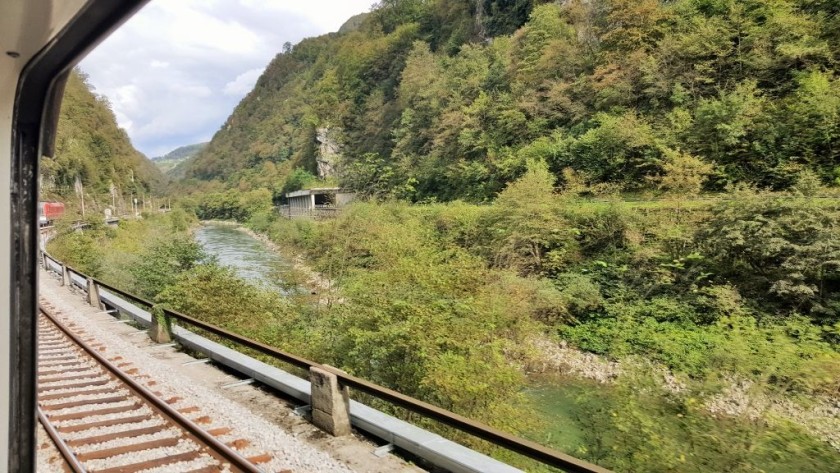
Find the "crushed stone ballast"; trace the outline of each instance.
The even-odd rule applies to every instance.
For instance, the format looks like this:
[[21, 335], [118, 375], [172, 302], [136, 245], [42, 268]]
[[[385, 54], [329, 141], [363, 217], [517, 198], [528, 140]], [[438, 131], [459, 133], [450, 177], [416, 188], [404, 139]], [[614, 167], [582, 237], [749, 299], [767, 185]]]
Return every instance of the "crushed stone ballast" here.
[[84, 329], [70, 322], [60, 320], [61, 315], [43, 301], [38, 323], [38, 415], [40, 421], [73, 472], [92, 471], [112, 473], [161, 469], [171, 471], [226, 471], [255, 473], [261, 471], [256, 464], [269, 462], [270, 457], [262, 453], [250, 451], [245, 440], [225, 442], [199, 426], [195, 419], [187, 417], [200, 410], [193, 407], [179, 407], [177, 397], [165, 400], [156, 392], [131, 377], [140, 371], [117, 355], [109, 359], [103, 354], [105, 346], [90, 347]]

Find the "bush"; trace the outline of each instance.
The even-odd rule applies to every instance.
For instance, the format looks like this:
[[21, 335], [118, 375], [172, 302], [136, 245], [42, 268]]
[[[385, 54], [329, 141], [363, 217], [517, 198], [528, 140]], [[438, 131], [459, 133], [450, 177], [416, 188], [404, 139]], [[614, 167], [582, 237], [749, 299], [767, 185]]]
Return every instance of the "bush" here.
[[49, 249], [52, 255], [61, 261], [86, 274], [97, 278], [101, 276], [103, 268], [103, 260], [102, 255], [99, 250], [99, 245], [90, 232], [76, 231], [72, 231], [69, 233], [61, 236], [51, 241]]
[[227, 220], [234, 220], [240, 222], [246, 222], [252, 215], [272, 209], [272, 193], [267, 189], [261, 188], [243, 193], [232, 189], [222, 193], [205, 194], [201, 197], [196, 212], [199, 219], [206, 220], [216, 219]]
[[830, 322], [840, 320], [838, 305], [840, 298], [840, 227], [836, 224], [837, 210], [828, 208], [815, 199], [795, 197], [780, 197], [741, 191], [734, 200], [723, 203], [714, 208], [711, 217], [697, 234], [697, 240], [711, 260], [718, 280], [724, 283], [730, 281], [746, 295], [757, 300], [769, 300], [781, 314], [798, 311], [810, 314], [817, 319]]
[[271, 328], [278, 324], [282, 326], [297, 319], [289, 304], [275, 291], [263, 290], [237, 277], [232, 269], [218, 266], [214, 264], [203, 264], [195, 267], [190, 271], [181, 273], [172, 284], [168, 286], [156, 296], [155, 301], [167, 307], [190, 315], [212, 324], [228, 328], [244, 335], [260, 337], [267, 332], [271, 334]]
[[285, 181], [280, 192], [283, 195], [306, 188], [316, 182], [318, 178], [314, 175], [302, 168], [295, 168], [288, 176]]
[[134, 282], [132, 290], [138, 295], [151, 299], [176, 281], [179, 275], [190, 271], [207, 258], [206, 254], [198, 243], [183, 237], [176, 237], [169, 240], [160, 240], [140, 252], [133, 264], [128, 267], [129, 273], [133, 276]]

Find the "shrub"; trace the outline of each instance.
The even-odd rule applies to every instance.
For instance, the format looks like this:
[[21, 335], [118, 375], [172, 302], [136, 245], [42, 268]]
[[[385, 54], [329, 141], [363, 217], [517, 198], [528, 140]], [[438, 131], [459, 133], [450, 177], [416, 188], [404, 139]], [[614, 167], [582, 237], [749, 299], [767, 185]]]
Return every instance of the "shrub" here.
[[806, 198], [788, 198], [745, 192], [740, 192], [734, 200], [715, 206], [711, 217], [697, 234], [697, 241], [711, 258], [719, 281], [730, 281], [744, 293], [757, 300], [770, 299], [778, 309], [785, 311], [802, 311], [822, 320], [835, 321], [840, 317], [836, 306], [840, 289], [840, 226], [836, 225], [837, 212], [820, 204], [818, 200]]

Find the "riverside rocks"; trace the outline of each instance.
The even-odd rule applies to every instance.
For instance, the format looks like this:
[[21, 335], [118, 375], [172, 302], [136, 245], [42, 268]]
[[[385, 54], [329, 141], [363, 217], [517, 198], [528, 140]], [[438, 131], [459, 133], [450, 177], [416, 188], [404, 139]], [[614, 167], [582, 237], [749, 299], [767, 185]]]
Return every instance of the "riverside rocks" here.
[[[726, 386], [721, 392], [711, 395], [705, 400], [704, 407], [711, 415], [722, 418], [742, 417], [747, 420], [771, 422], [788, 421], [801, 426], [805, 431], [840, 451], [840, 399], [826, 398], [812, 399], [808, 406], [780, 397], [771, 397], [757, 390], [751, 381], [730, 377], [725, 381]], [[600, 356], [568, 347], [564, 342], [556, 343], [545, 337], [530, 340], [531, 345], [538, 355], [525, 367], [529, 372], [544, 374], [556, 373], [591, 380], [606, 384], [616, 381], [622, 373], [622, 367], [627, 367], [627, 361], [619, 362], [609, 361]], [[662, 376], [662, 388], [672, 394], [679, 395], [687, 392], [688, 385], [668, 370], [663, 367], [655, 370]]]
[[600, 383], [609, 383], [616, 379], [621, 373], [620, 363], [604, 360], [601, 356], [567, 347], [565, 342], [556, 343], [546, 338], [535, 338], [530, 341], [531, 345], [539, 355], [525, 367], [528, 371], [536, 373], [558, 373], [586, 379], [594, 380]]

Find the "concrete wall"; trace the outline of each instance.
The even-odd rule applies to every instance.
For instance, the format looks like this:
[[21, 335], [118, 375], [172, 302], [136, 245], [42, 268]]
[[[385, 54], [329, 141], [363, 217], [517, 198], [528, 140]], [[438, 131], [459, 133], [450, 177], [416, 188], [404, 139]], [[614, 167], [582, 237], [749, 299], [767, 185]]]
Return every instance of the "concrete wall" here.
[[288, 211], [288, 216], [292, 217], [309, 216], [313, 208], [311, 196], [305, 195], [307, 196], [300, 196], [290, 197], [288, 200], [289, 204]]
[[346, 192], [336, 193], [336, 206], [340, 208], [346, 205], [355, 200], [355, 193]]

